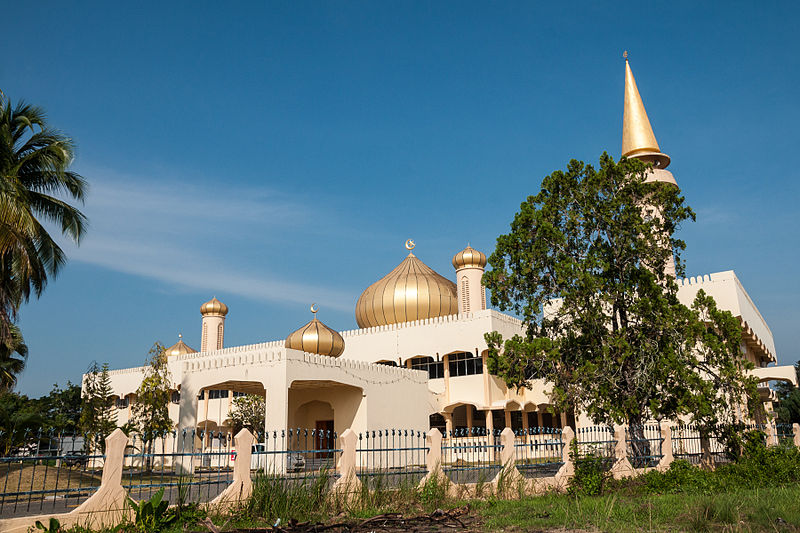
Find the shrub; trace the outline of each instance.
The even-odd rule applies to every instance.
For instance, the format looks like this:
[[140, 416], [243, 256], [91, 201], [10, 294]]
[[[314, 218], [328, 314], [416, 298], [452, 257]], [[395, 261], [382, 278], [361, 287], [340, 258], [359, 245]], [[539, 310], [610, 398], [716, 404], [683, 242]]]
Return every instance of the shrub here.
[[601, 494], [605, 484], [609, 477], [608, 473], [604, 467], [604, 458], [592, 454], [582, 457], [573, 459], [575, 471], [574, 475], [570, 480], [568, 490], [568, 494], [575, 495], [595, 496]]

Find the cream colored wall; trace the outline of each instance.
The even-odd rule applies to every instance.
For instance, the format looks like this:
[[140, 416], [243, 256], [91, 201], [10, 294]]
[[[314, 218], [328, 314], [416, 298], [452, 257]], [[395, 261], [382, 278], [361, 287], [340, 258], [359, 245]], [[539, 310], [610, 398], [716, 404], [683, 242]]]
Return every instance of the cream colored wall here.
[[753, 331], [769, 353], [774, 357], [776, 353], [773, 335], [765, 320], [737, 277], [734, 271], [730, 270], [701, 276], [677, 280], [679, 285], [678, 298], [684, 305], [691, 306], [697, 293], [701, 289], [714, 298], [719, 308], [730, 311], [734, 316], [741, 317]]

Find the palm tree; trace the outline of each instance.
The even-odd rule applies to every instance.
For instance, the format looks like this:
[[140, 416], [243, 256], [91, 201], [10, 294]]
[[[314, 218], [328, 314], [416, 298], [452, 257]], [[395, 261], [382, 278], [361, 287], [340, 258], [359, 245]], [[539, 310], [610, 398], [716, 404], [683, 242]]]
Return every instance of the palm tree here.
[[24, 369], [26, 360], [28, 353], [28, 349], [24, 341], [21, 333], [19, 329], [15, 324], [10, 325], [10, 336], [8, 340], [4, 342], [0, 342], [0, 393], [9, 391], [13, 388], [17, 381], [17, 376]]
[[55, 276], [66, 261], [66, 256], [42, 223], [48, 223], [58, 227], [63, 235], [78, 243], [85, 232], [86, 217], [76, 208], [58, 197], [60, 195], [82, 202], [88, 186], [82, 176], [67, 170], [74, 157], [74, 145], [68, 137], [47, 126], [43, 109], [20, 102], [14, 108], [4, 96], [0, 96], [0, 343], [13, 343], [13, 328], [19, 306], [33, 294], [40, 297], [49, 276]]

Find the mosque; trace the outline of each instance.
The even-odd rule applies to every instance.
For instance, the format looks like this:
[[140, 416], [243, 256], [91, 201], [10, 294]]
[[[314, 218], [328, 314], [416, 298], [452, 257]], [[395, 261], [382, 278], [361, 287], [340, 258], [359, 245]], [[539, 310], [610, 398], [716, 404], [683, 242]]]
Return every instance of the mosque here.
[[[487, 308], [486, 292], [480, 281], [487, 263], [485, 254], [468, 246], [452, 258], [453, 270], [448, 277], [434, 271], [414, 254], [415, 243], [409, 239], [405, 246], [409, 253], [396, 268], [365, 289], [355, 305], [356, 330], [336, 331], [317, 318], [318, 308], [312, 305], [312, 319], [284, 339], [252, 345], [227, 347], [224, 342], [227, 306], [215, 297], [201, 306], [201, 344], [198, 352], [181, 340], [166, 350], [173, 384], [170, 414], [177, 427], [217, 432], [230, 428], [229, 406], [235, 397], [250, 393], [266, 398], [266, 431], [295, 427], [342, 432], [349, 427], [357, 432], [388, 427], [419, 430], [483, 427], [487, 429], [578, 426], [589, 422], [571, 412], [554, 412], [545, 382], [537, 381], [524, 391], [509, 390], [502, 381], [488, 372], [485, 332], [498, 331], [506, 338], [524, 332], [519, 319]], [[756, 365], [753, 373], [762, 382], [761, 395], [768, 409], [774, 397], [767, 383], [772, 380], [795, 381], [793, 366], [769, 366], [776, 362], [774, 340], [768, 325], [732, 270], [678, 280], [680, 301], [689, 306], [700, 288], [715, 298], [719, 308], [728, 310], [741, 321], [743, 336], [742, 355]], [[629, 65], [626, 59], [622, 154], [653, 164], [649, 179], [678, 185], [667, 168], [671, 159], [659, 149]], [[129, 418], [145, 368], [137, 367], [109, 372], [117, 402], [117, 423], [122, 426]]]

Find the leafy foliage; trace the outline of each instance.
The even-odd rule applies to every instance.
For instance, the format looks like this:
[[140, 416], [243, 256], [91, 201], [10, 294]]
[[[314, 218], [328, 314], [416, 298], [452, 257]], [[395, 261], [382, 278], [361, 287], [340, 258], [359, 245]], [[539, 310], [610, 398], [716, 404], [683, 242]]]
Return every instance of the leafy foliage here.
[[[776, 413], [778, 420], [783, 423], [800, 423], [800, 388], [788, 383], [781, 382], [777, 385], [778, 397], [778, 406]], [[800, 383], [800, 360], [795, 365], [795, 369], [798, 383]]]
[[10, 324], [8, 334], [4, 339], [0, 337], [0, 392], [12, 390], [17, 381], [17, 376], [24, 370], [28, 353], [28, 349], [25, 343], [20, 330], [15, 324]]
[[104, 451], [105, 439], [116, 427], [116, 416], [113, 392], [106, 362], [100, 368], [96, 362], [92, 362], [84, 379], [84, 395], [80, 417], [80, 425], [93, 447]]
[[41, 429], [42, 435], [74, 434], [78, 426], [78, 420], [81, 406], [80, 387], [69, 382], [63, 390], [56, 383], [49, 394], [33, 400], [25, 395], [10, 392], [0, 393], [0, 452], [7, 452], [13, 447], [24, 443], [26, 431], [29, 435], [36, 435]]
[[233, 434], [237, 433], [244, 428], [248, 429], [255, 435], [262, 433], [265, 427], [266, 407], [265, 398], [257, 395], [247, 394], [248, 395], [236, 397], [232, 401], [229, 416], [232, 420]]
[[163, 488], [151, 496], [150, 500], [144, 500], [138, 503], [129, 497], [128, 503], [134, 511], [134, 526], [137, 531], [149, 533], [157, 533], [167, 528], [179, 518], [175, 513], [169, 512], [168, 505], [168, 501], [163, 500], [164, 492]]
[[570, 456], [574, 466], [574, 475], [569, 479], [568, 493], [572, 495], [589, 496], [596, 496], [601, 494], [606, 484], [610, 477], [609, 473], [605, 467], [605, 460], [602, 456], [591, 453], [582, 455], [578, 453], [577, 441], [573, 440], [570, 452]]
[[598, 169], [573, 159], [565, 171], [557, 171], [544, 178], [540, 192], [523, 202], [511, 225], [511, 233], [498, 237], [496, 250], [488, 260], [493, 269], [483, 276], [494, 306], [520, 314], [526, 326], [526, 335], [505, 339], [497, 332], [487, 333], [490, 372], [503, 378], [509, 387], [530, 386], [533, 379], [543, 379], [553, 383], [552, 397], [561, 411], [574, 408], [585, 412], [597, 423], [627, 423], [638, 428], [645, 419], [690, 415], [694, 423], [706, 428], [733, 419], [738, 406], [754, 409], [757, 404], [756, 380], [745, 377], [742, 371], [752, 366], [740, 356], [741, 328], [730, 312], [719, 310], [711, 297], [700, 291], [690, 309], [678, 301], [676, 280], [664, 269], [674, 259], [678, 276], [685, 270], [680, 255], [686, 244], [673, 235], [682, 222], [696, 217], [674, 185], [647, 181], [648, 167], [638, 160], [624, 158], [617, 163], [604, 153]]
[[58, 196], [82, 202], [87, 188], [86, 183], [82, 177], [68, 169], [74, 158], [74, 145], [70, 139], [47, 125], [44, 110], [21, 102], [14, 106], [4, 97], [0, 97], [0, 341], [8, 341], [12, 335], [12, 326], [20, 306], [32, 294], [39, 296], [45, 287], [49, 277], [55, 276], [67, 260], [64, 252], [46, 229], [42, 222], [54, 223], [64, 236], [78, 243], [84, 234], [86, 225], [85, 216], [76, 208]]
[[[167, 356], [164, 346], [156, 342], [148, 353], [148, 360], [143, 379], [137, 391], [136, 400], [132, 407], [132, 416], [129, 424], [141, 437], [144, 443], [150, 448], [155, 438], [162, 436], [173, 429], [173, 423], [170, 418], [168, 409], [171, 395], [171, 375], [167, 363]], [[148, 470], [152, 460], [148, 459]]]
[[51, 517], [46, 527], [42, 522], [38, 520], [35, 522], [35, 526], [36, 530], [41, 531], [48, 533], [59, 533], [62, 529], [59, 520]]

